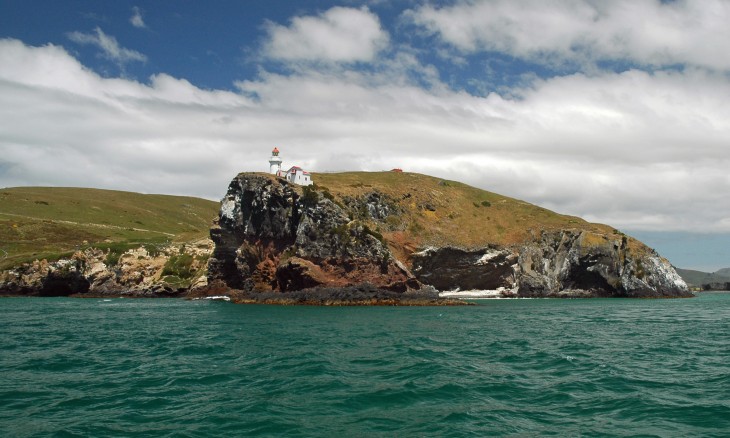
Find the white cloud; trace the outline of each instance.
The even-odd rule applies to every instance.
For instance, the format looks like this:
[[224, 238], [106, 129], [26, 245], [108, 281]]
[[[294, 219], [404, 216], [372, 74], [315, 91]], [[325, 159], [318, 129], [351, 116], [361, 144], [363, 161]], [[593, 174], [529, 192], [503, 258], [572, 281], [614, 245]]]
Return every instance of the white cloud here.
[[239, 171], [266, 171], [269, 150], [278, 145], [286, 164], [297, 164], [313, 170], [381, 170], [396, 167], [452, 179], [622, 228], [730, 232], [730, 206], [725, 198], [730, 189], [728, 142], [730, 134], [730, 80], [723, 74], [694, 69], [677, 72], [648, 73], [634, 70], [619, 74], [574, 75], [533, 82], [532, 87], [512, 90], [514, 99], [493, 93], [483, 97], [449, 90], [435, 82], [427, 91], [408, 80], [415, 67], [413, 58], [398, 59], [380, 73], [304, 71], [286, 76], [263, 72], [257, 79], [238, 82], [238, 92], [199, 89], [185, 80], [158, 73], [148, 84], [100, 77], [57, 46], [30, 47], [17, 40], [0, 40], [0, 185], [74, 185], [220, 198], [232, 177]]
[[317, 16], [294, 17], [288, 27], [269, 22], [267, 28], [269, 38], [264, 47], [265, 55], [271, 58], [287, 61], [355, 62], [368, 62], [373, 60], [379, 52], [387, 46], [389, 36], [381, 27], [379, 18], [366, 8], [358, 9], [342, 7], [335, 7]]
[[121, 47], [114, 37], [106, 34], [97, 26], [93, 33], [88, 34], [76, 31], [68, 34], [68, 38], [73, 42], [84, 45], [93, 45], [102, 50], [102, 56], [107, 59], [118, 64], [120, 66], [132, 61], [146, 62], [147, 57], [143, 54], [133, 50]]
[[141, 11], [139, 7], [135, 6], [132, 9], [132, 15], [130, 18], [130, 22], [134, 27], [139, 28], [145, 28], [147, 27], [143, 19]]
[[730, 58], [723, 55], [730, 37], [730, 3], [722, 0], [680, 0], [668, 2], [653, 0], [620, 0], [605, 2], [586, 0], [529, 0], [516, 2], [509, 0], [477, 0], [473, 1], [458, 1], [455, 5], [444, 7], [422, 6], [405, 14], [412, 22], [439, 36], [447, 43], [463, 52], [497, 51], [521, 58], [545, 63], [592, 62], [603, 60], [625, 60], [643, 65], [663, 66], [677, 64], [687, 64], [719, 69], [730, 69]]

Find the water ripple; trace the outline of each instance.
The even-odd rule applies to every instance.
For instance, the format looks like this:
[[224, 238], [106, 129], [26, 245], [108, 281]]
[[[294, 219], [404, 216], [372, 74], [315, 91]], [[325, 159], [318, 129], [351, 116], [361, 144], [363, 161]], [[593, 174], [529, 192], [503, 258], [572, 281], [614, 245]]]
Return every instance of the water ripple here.
[[508, 300], [482, 301], [480, 306], [457, 308], [344, 308], [237, 306], [229, 303], [143, 300], [3, 299], [0, 308], [0, 429], [8, 436], [289, 436], [508, 436], [563, 435], [722, 436], [730, 429], [730, 355], [726, 335], [730, 330], [730, 294], [707, 294], [691, 300]]

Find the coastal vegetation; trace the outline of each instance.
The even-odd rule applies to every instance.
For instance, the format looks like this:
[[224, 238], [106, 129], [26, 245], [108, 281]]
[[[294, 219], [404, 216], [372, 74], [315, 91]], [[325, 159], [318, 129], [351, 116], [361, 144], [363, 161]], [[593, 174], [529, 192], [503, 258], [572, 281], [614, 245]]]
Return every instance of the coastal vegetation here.
[[[351, 205], [359, 201], [358, 209], [361, 213], [358, 218], [385, 239], [392, 250], [404, 258], [420, 247], [449, 245], [464, 248], [476, 248], [491, 245], [507, 246], [522, 242], [544, 231], [572, 229], [588, 232], [589, 240], [596, 244], [603, 244], [606, 236], [624, 236], [621, 232], [606, 225], [590, 223], [578, 217], [560, 214], [527, 202], [477, 188], [458, 182], [410, 172], [344, 172], [340, 173], [319, 173], [314, 175], [314, 189], [339, 205]], [[625, 244], [636, 250], [645, 250], [644, 246], [634, 239], [624, 239]], [[381, 209], [386, 217], [376, 221], [367, 209]], [[380, 194], [375, 199], [372, 193]]]
[[171, 243], [195, 241], [207, 237], [212, 219], [217, 214], [219, 203], [212, 201], [191, 197], [143, 194], [119, 191], [83, 188], [21, 187], [0, 189], [0, 270], [38, 259], [57, 260], [89, 247], [101, 249], [108, 252], [106, 261], [113, 266], [123, 253], [132, 248], [144, 246], [149, 253], [156, 253], [157, 247]]

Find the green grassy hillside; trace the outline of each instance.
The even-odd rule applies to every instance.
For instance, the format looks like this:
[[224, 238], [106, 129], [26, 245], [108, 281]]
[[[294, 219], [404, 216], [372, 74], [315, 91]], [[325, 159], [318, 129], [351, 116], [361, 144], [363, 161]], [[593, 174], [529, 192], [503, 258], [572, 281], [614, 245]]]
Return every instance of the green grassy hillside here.
[[87, 246], [118, 248], [128, 246], [197, 240], [207, 236], [213, 219], [218, 211], [219, 203], [198, 198], [162, 195], [148, 195], [126, 192], [95, 189], [77, 188], [20, 187], [0, 189], [0, 269], [39, 258], [57, 258]]

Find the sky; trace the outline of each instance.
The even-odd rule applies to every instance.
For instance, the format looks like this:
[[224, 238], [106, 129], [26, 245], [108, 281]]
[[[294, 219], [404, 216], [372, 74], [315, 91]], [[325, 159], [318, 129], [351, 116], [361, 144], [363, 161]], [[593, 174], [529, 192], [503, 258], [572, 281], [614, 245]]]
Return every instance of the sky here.
[[730, 266], [730, 99], [730, 1], [585, 0], [325, 1], [253, 0], [171, 1], [0, 0], [0, 186], [75, 186], [221, 198], [233, 176], [242, 171], [267, 171], [270, 151], [278, 146], [285, 166], [298, 165], [313, 172], [401, 169], [458, 181], [592, 221], [609, 224], [644, 241], [679, 267], [711, 271]]

